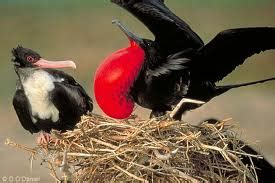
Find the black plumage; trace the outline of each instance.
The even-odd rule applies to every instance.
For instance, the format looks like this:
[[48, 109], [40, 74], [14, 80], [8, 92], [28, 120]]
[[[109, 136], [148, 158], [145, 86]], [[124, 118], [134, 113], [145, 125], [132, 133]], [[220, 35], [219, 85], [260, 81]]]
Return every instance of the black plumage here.
[[[234, 85], [222, 86], [216, 86], [216, 83], [232, 72], [237, 66], [243, 64], [248, 57], [266, 50], [275, 49], [275, 28], [269, 27], [242, 28], [226, 30], [219, 33], [215, 38], [205, 45], [199, 36], [193, 31], [189, 25], [178, 17], [166, 7], [163, 0], [111, 0], [111, 1], [127, 10], [142, 22], [155, 35], [155, 40], [142, 39], [134, 35], [130, 32], [118, 21], [114, 21], [129, 37], [139, 44], [145, 52], [145, 61], [142, 69], [137, 77], [135, 82], [131, 90], [131, 97], [140, 105], [147, 108], [152, 109], [152, 116], [164, 115], [167, 110], [171, 110], [173, 105], [177, 104], [182, 98], [189, 98], [206, 102], [219, 95], [231, 89], [254, 84], [261, 83], [275, 79], [271, 78], [254, 82]], [[183, 112], [201, 106], [196, 104], [190, 104], [180, 110], [175, 118], [180, 119]]]
[[[259, 183], [265, 183], [272, 182], [273, 179], [274, 181], [275, 175], [275, 170], [274, 166], [269, 163], [264, 157], [260, 158], [256, 157], [257, 156], [263, 156], [246, 143], [240, 140], [238, 146], [242, 146], [241, 150], [245, 153], [249, 154], [250, 155], [255, 155], [255, 157], [249, 157], [245, 155], [239, 155], [240, 158], [243, 164], [249, 167], [255, 167], [255, 171], [257, 175]], [[219, 120], [212, 118], [210, 119], [205, 120], [204, 119], [203, 124], [205, 121], [210, 124], [215, 124], [220, 121]], [[233, 146], [235, 145], [231, 143], [229, 145], [228, 143], [228, 148], [232, 150], [236, 149], [237, 148]]]
[[[250, 166], [255, 167], [256, 172], [258, 179], [258, 183], [272, 183], [275, 177], [275, 170], [274, 166], [269, 163], [263, 156], [263, 158], [259, 158], [253, 157], [250, 159], [249, 157], [245, 156], [243, 156], [242, 159], [241, 159], [244, 164]], [[242, 149], [245, 153], [253, 155], [262, 155], [260, 154], [250, 146], [246, 145], [244, 145]], [[240, 143], [246, 144], [244, 142], [240, 141]], [[251, 160], [253, 162], [253, 166], [251, 162]], [[231, 143], [230, 145], [232, 145]]]
[[14, 108], [21, 123], [24, 129], [28, 130], [31, 133], [36, 133], [40, 131], [50, 132], [50, 130], [54, 129], [62, 131], [73, 129], [76, 124], [80, 119], [80, 117], [93, 109], [92, 101], [83, 88], [83, 87], [76, 82], [73, 77], [65, 73], [65, 72], [53, 69], [55, 67], [59, 68], [64, 67], [75, 67], [74, 63], [70, 61], [56, 62], [52, 62], [46, 61], [37, 53], [27, 48], [19, 47], [13, 49], [12, 53], [14, 57], [12, 60], [16, 72], [18, 76], [17, 86], [13, 101]]

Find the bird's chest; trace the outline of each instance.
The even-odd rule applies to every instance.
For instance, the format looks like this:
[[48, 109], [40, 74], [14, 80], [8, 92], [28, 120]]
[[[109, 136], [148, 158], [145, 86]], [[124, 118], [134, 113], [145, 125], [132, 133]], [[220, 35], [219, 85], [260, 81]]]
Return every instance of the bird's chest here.
[[185, 96], [187, 93], [189, 88], [190, 82], [188, 78], [183, 74], [181, 76], [177, 77], [159, 77], [149, 78], [145, 76], [141, 81], [137, 80], [133, 89], [132, 92], [135, 102], [144, 107], [149, 108], [159, 108], [157, 107], [163, 108], [164, 106], [168, 106], [173, 105], [178, 102], [178, 100]]
[[57, 122], [59, 118], [59, 112], [50, 99], [50, 93], [54, 88], [54, 78], [46, 72], [41, 70], [39, 70], [34, 73], [22, 82], [24, 89], [25, 94], [29, 100], [31, 111], [33, 118], [32, 119], [34, 123], [37, 120], [33, 117], [39, 118], [43, 120], [50, 119], [54, 122]]

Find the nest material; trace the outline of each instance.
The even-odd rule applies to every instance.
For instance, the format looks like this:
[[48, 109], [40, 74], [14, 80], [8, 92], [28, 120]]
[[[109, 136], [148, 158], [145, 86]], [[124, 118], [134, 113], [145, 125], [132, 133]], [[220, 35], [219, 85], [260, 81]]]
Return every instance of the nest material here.
[[[184, 122], [174, 121], [168, 117], [156, 118], [147, 121], [134, 117], [123, 121], [119, 121], [98, 115], [94, 114], [88, 116], [84, 116], [74, 131], [69, 131], [62, 134], [56, 131], [51, 134], [60, 141], [56, 145], [53, 141], [47, 145], [37, 147], [33, 149], [23, 147], [26, 150], [30, 151], [34, 155], [38, 155], [45, 161], [49, 163], [52, 176], [57, 180], [61, 180], [56, 172], [60, 167], [65, 176], [65, 179], [80, 182], [86, 181], [91, 182], [158, 182], [200, 182], [207, 181], [214, 182], [218, 181], [225, 182], [256, 182], [257, 178], [255, 171], [255, 167], [244, 165], [241, 160], [241, 157], [255, 157], [255, 155], [246, 154], [241, 148], [245, 145], [238, 140], [235, 133], [231, 131], [232, 125], [227, 125], [224, 120], [216, 124], [203, 123], [199, 126], [193, 126]], [[7, 144], [22, 148], [22, 147], [8, 140]]]

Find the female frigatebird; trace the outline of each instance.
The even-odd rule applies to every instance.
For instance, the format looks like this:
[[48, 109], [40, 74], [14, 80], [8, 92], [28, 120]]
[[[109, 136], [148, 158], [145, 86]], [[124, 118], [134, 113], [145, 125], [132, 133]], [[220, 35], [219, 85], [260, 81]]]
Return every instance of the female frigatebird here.
[[14, 65], [15, 71], [18, 75], [18, 79], [16, 88], [16, 92], [13, 99], [13, 105], [22, 126], [31, 133], [36, 133], [40, 131], [43, 131], [38, 143], [44, 143], [49, 139], [49, 135], [43, 133], [44, 132], [48, 133], [53, 129], [64, 131], [73, 129], [75, 125], [80, 119], [80, 117], [93, 109], [92, 101], [83, 88], [75, 81], [73, 77], [61, 71], [53, 69], [56, 68], [76, 68], [75, 62], [69, 61], [48, 61], [44, 59], [37, 53], [30, 49], [19, 46], [12, 50], [13, 57], [12, 61]]
[[[96, 100], [103, 111], [108, 115], [115, 118], [126, 118], [133, 112], [134, 102], [144, 107], [152, 110], [151, 116], [157, 116], [162, 115], [169, 110], [183, 98], [188, 98], [206, 102], [219, 95], [233, 88], [260, 83], [275, 79], [274, 78], [243, 84], [223, 86], [216, 86], [216, 83], [232, 72], [237, 66], [243, 64], [246, 59], [256, 53], [275, 48], [275, 28], [263, 27], [230, 29], [220, 32], [215, 38], [205, 45], [201, 39], [187, 24], [168, 9], [162, 0], [110, 0], [124, 8], [130, 12], [146, 25], [149, 30], [156, 36], [154, 41], [140, 38], [129, 31], [118, 20], [114, 21], [128, 37], [130, 41], [130, 46], [114, 53], [107, 57], [97, 71], [95, 77], [94, 89]], [[175, 119], [180, 119], [183, 112], [197, 107], [202, 104], [186, 105], [175, 115]]]

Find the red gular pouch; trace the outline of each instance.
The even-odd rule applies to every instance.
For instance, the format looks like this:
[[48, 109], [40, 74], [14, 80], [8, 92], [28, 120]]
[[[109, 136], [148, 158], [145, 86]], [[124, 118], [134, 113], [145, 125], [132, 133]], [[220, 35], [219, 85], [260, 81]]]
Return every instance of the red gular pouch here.
[[94, 82], [94, 92], [96, 100], [98, 104], [104, 113], [113, 118], [120, 119], [124, 119], [129, 117], [133, 111], [134, 106], [134, 102], [129, 93], [131, 88], [135, 81], [138, 76], [144, 62], [145, 53], [143, 49], [136, 43], [134, 41], [130, 41], [130, 46], [117, 51], [108, 56], [98, 68], [95, 75]]

